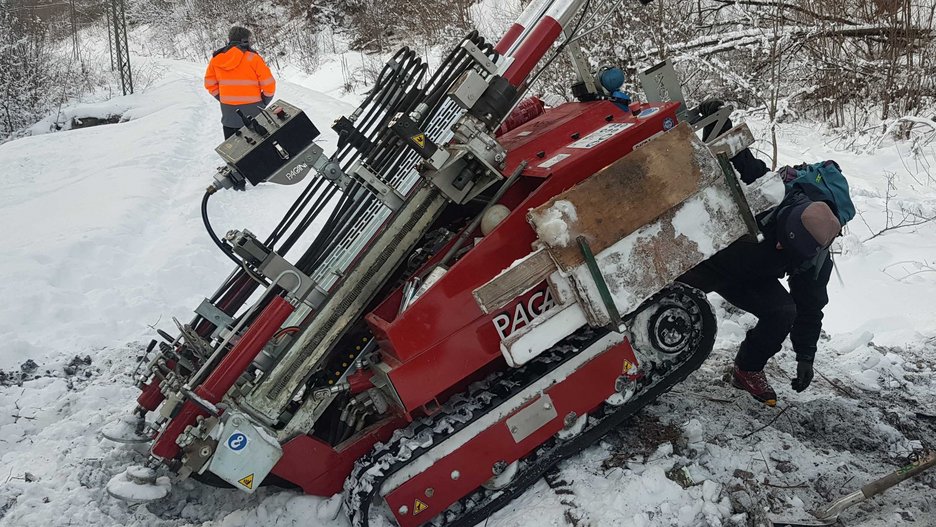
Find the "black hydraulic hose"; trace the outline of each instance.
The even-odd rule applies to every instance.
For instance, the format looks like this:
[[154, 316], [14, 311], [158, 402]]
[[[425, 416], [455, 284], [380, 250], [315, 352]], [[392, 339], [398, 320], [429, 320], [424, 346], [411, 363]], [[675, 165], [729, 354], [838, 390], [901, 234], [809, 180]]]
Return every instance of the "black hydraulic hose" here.
[[318, 196], [315, 202], [309, 209], [305, 216], [302, 218], [293, 232], [281, 246], [283, 251], [289, 251], [292, 247], [305, 232], [315, 219], [321, 213], [324, 208], [333, 198], [339, 189], [333, 185]]
[[222, 242], [217, 236], [211, 226], [210, 223], [207, 212], [207, 208], [208, 200], [215, 191], [213, 188], [211, 188], [205, 192], [201, 204], [201, 213], [204, 225], [208, 233], [212, 240], [225, 255], [233, 261], [240, 267], [242, 264], [241, 260], [234, 255], [230, 247]]
[[[392, 89], [394, 84], [392, 81], [395, 77], [390, 75], [394, 72], [394, 67], [390, 63], [399, 63], [406, 58], [410, 52], [409, 48], [405, 47], [400, 49], [384, 67], [380, 73], [374, 86], [365, 101], [360, 107], [368, 107], [363, 115], [359, 117], [356, 125], [357, 129], [368, 136], [368, 128], [376, 123], [375, 117], [383, 107], [380, 103], [384, 98], [388, 90]], [[339, 155], [339, 159], [343, 158], [352, 150], [346, 146], [346, 150]]]
[[266, 285], [266, 280], [247, 269], [243, 261], [238, 258], [233, 252], [230, 247], [224, 244], [217, 236], [211, 227], [207, 212], [207, 204], [210, 196], [217, 191], [212, 187], [207, 190], [203, 197], [201, 204], [201, 213], [204, 225], [208, 233], [212, 240], [222, 251], [226, 255], [256, 281]]
[[306, 260], [309, 272], [321, 266], [324, 262], [347, 237], [352, 231], [358, 228], [357, 222], [366, 212], [376, 198], [367, 189], [359, 188], [354, 194], [352, 199], [336, 222], [338, 229], [330, 233], [328, 237], [324, 239], [321, 249], [314, 254], [312, 258]]
[[[304, 217], [312, 212], [309, 211], [315, 210], [315, 203], [319, 202], [323, 196], [338, 188], [323, 178], [318, 177], [314, 177], [314, 186], [310, 187], [308, 192], [304, 192], [299, 206], [290, 209], [287, 216], [277, 228], [275, 242], [279, 242], [288, 232], [295, 225], [302, 225], [304, 222]], [[281, 244], [278, 250], [280, 255], [285, 255], [292, 246], [294, 242], [289, 242], [290, 236], [287, 240]], [[294, 231], [300, 227], [294, 227], [293, 236], [297, 233]], [[267, 245], [273, 247], [272, 243]], [[313, 203], [310, 210], [310, 203]]]
[[[407, 146], [386, 128], [386, 123], [397, 113], [410, 111], [423, 102], [427, 107], [418, 124], [423, 125], [434, 115], [450, 86], [473, 61], [462, 47], [454, 47], [427, 81], [428, 65], [408, 47], [402, 47], [382, 69], [375, 84], [358, 108], [368, 108], [357, 125], [372, 146], [364, 153], [348, 145], [331, 156], [336, 161], [346, 160], [345, 171], [357, 159], [364, 157], [378, 174], [383, 173], [392, 163], [401, 161], [408, 154]], [[298, 241], [337, 193], [339, 189], [320, 178], [315, 178], [302, 191], [270, 234], [265, 244], [272, 248], [285, 237], [277, 252], [284, 256]], [[320, 263], [354, 226], [354, 222], [372, 205], [374, 198], [360, 189], [360, 184], [354, 183], [343, 197], [342, 203], [333, 210], [319, 234], [300, 260]], [[227, 294], [246, 274], [255, 280], [262, 280], [247, 269], [226, 244], [219, 239], [211, 227], [207, 214], [207, 202], [212, 192], [207, 192], [202, 201], [202, 215], [204, 224], [213, 241], [241, 270], [229, 278], [212, 297], [211, 301], [216, 302]], [[497, 58], [492, 46], [473, 30], [463, 38], [461, 42], [471, 41], [487, 54]]]
[[358, 187], [354, 192], [346, 194], [348, 198], [332, 223], [333, 229], [316, 242], [320, 242], [317, 250], [303, 258], [303, 264], [300, 268], [310, 272], [314, 271], [334, 250], [337, 245], [342, 241], [351, 230], [357, 227], [356, 223], [373, 201], [374, 197], [370, 192], [362, 187]]
[[[268, 246], [278, 241], [302, 214], [313, 197], [315, 193], [321, 190], [321, 186], [313, 183], [308, 186], [301, 196], [297, 199], [271, 235], [268, 241]], [[319, 206], [314, 206], [307, 212], [291, 235], [280, 249], [282, 254], [294, 245], [314, 219], [315, 214], [323, 208], [325, 204], [318, 200]], [[387, 97], [387, 92], [393, 89], [393, 83], [381, 82], [395, 70], [402, 70], [399, 65], [396, 69], [389, 64], [384, 67], [379, 77], [378, 86], [373, 89], [365, 100], [365, 105], [376, 98], [380, 99]], [[392, 59], [402, 65], [416, 54], [403, 47]], [[375, 104], [365, 116], [363, 124], [370, 126], [381, 118], [374, 113], [381, 107]], [[333, 157], [341, 158], [354, 151], [347, 145], [343, 150]], [[407, 66], [403, 70], [406, 74], [413, 66]], [[372, 114], [376, 119], [371, 119]]]
[[[352, 197], [360, 185], [353, 181], [352, 183], [341, 195], [335, 207], [328, 215], [323, 226], [307, 250], [297, 261], [296, 265], [301, 269], [308, 269], [307, 263], [316, 259], [318, 254], [327, 246], [328, 241], [339, 226], [339, 222], [342, 216], [348, 207]], [[308, 218], [309, 225], [315, 218]]]
[[[328, 223], [340, 225], [338, 232], [322, 232], [323, 237], [316, 241], [315, 247], [302, 258], [303, 267], [315, 268], [316, 264], [321, 264], [324, 258], [354, 227], [353, 221], [359, 218], [375, 200], [369, 193], [356, 200], [355, 206], [349, 209], [341, 207]], [[464, 50], [460, 48], [449, 55], [456, 61], [447, 61], [433, 77], [436, 98], [428, 102], [435, 107], [450, 85], [470, 64], [470, 58]], [[397, 96], [402, 93], [411, 94], [417, 90], [417, 86], [412, 83], [424, 77], [426, 70], [420, 60], [414, 59], [410, 67], [397, 67], [398, 74], [393, 80], [406, 84], [389, 85], [379, 90], [378, 102], [384, 102]], [[395, 159], [399, 159], [406, 154], [406, 146], [384, 126], [369, 130], [372, 135], [375, 130], [381, 139], [375, 143], [381, 147], [379, 152], [373, 152], [370, 161], [379, 172]], [[380, 112], [369, 112], [367, 116], [372, 116], [381, 121], [382, 126], [399, 111], [407, 111], [415, 107], [420, 102], [414, 97], [405, 96], [401, 99], [397, 99], [397, 107], [384, 109]], [[319, 244], [319, 240], [326, 241], [324, 248]], [[424, 120], [431, 116], [426, 113]]]
[[325, 182], [322, 178], [314, 177], [303, 190], [287, 211], [277, 226], [274, 228], [266, 242], [267, 246], [272, 247], [285, 233], [316, 193], [318, 193]]

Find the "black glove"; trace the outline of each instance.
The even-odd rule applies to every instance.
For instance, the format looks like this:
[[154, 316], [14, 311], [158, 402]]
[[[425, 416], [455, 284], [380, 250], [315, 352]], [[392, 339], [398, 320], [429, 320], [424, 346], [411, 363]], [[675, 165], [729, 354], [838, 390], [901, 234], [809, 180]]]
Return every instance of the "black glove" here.
[[702, 117], [706, 117], [716, 112], [724, 106], [724, 102], [718, 99], [709, 99], [704, 101], [700, 104], [698, 108], [700, 113]]
[[809, 386], [814, 376], [813, 362], [809, 361], [797, 361], [797, 376], [792, 380], [791, 387], [797, 392], [802, 392]]

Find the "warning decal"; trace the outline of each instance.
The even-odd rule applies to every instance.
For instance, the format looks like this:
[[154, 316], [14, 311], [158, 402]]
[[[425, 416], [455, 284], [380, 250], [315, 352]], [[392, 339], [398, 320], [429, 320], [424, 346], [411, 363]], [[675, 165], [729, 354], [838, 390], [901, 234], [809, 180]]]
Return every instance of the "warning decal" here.
[[428, 505], [417, 498], [415, 501], [413, 509], [414, 510], [413, 514], [414, 516], [428, 509]]
[[420, 148], [425, 148], [426, 144], [426, 139], [425, 134], [421, 133], [419, 134], [411, 137], [412, 141], [416, 143]]
[[254, 480], [254, 474], [252, 473], [237, 481], [242, 485], [248, 489], [252, 489]]

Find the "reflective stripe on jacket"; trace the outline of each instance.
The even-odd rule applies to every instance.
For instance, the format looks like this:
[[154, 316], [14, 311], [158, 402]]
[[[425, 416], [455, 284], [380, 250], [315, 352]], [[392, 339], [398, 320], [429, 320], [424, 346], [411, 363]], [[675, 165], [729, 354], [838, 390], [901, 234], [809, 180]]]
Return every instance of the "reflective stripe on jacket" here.
[[238, 105], [256, 103], [271, 99], [275, 92], [276, 84], [270, 69], [259, 55], [251, 50], [232, 45], [218, 51], [209, 62], [205, 75], [204, 84], [209, 93], [220, 100], [221, 104]]

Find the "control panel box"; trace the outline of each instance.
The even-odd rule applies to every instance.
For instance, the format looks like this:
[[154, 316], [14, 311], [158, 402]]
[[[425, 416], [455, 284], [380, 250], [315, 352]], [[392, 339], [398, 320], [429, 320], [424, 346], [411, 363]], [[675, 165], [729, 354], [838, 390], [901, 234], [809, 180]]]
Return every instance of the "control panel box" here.
[[281, 100], [277, 100], [215, 149], [226, 163], [254, 185], [273, 179], [278, 175], [286, 174], [276, 179], [278, 183], [285, 184], [297, 182], [308, 173], [308, 159], [303, 155], [314, 143], [320, 132], [302, 110]]

